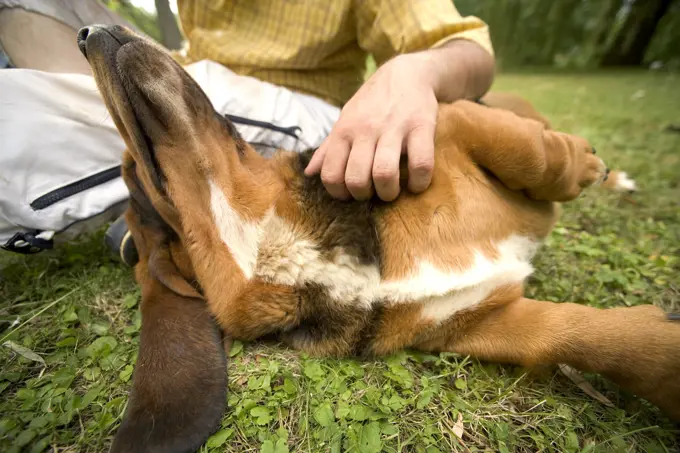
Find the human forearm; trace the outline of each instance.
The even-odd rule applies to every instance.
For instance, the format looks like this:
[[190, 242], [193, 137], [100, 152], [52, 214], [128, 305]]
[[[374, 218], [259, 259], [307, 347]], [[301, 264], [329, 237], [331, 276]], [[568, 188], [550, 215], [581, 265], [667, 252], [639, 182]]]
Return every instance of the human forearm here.
[[466, 39], [455, 39], [438, 48], [425, 50], [417, 53], [402, 55], [427, 68], [428, 82], [432, 87], [438, 102], [452, 102], [459, 99], [475, 99], [484, 95], [492, 85], [495, 71], [495, 62], [493, 57], [479, 45]]

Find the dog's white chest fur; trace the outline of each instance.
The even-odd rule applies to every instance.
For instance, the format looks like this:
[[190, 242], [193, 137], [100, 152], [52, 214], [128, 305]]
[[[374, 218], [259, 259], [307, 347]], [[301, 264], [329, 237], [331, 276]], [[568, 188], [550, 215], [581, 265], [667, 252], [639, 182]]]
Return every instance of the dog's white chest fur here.
[[211, 205], [213, 217], [222, 238], [246, 278], [258, 277], [267, 282], [292, 286], [314, 283], [325, 287], [331, 298], [342, 304], [360, 305], [368, 308], [376, 302], [391, 303], [424, 303], [423, 316], [434, 321], [443, 321], [458, 311], [472, 307], [481, 302], [498, 287], [520, 282], [530, 275], [533, 270], [530, 262], [538, 246], [537, 242], [525, 237], [513, 235], [495, 245], [498, 252], [494, 260], [475, 250], [472, 264], [467, 268], [454, 271], [438, 269], [425, 260], [414, 263], [416, 271], [407, 278], [396, 281], [382, 280], [379, 267], [372, 265], [363, 265], [340, 249], [334, 251], [331, 257], [323, 256], [318, 246], [301, 232], [295, 231], [271, 210], [257, 223], [247, 222], [231, 207], [223, 193], [215, 184], [211, 183]]

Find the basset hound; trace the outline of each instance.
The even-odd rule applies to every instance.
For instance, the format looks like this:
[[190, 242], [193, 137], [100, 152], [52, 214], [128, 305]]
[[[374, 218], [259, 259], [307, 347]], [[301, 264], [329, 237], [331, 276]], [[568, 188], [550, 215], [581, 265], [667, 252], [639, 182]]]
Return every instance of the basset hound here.
[[[492, 107], [504, 103], [488, 95], [486, 105], [468, 101], [440, 105], [435, 141], [436, 161], [431, 187], [419, 195], [403, 191], [395, 201], [336, 201], [326, 192], [319, 178], [302, 174], [313, 153], [278, 152], [272, 159], [261, 158], [241, 137], [231, 122], [216, 112], [204, 92], [161, 47], [119, 26], [91, 26], [79, 31], [78, 44], [91, 66], [100, 92], [128, 148], [123, 155], [123, 174], [131, 196], [126, 218], [140, 257], [134, 273], [142, 291], [141, 343], [129, 403], [111, 451], [195, 451], [218, 426], [226, 404], [226, 362], [222, 337], [249, 341], [273, 334], [293, 348], [318, 356], [381, 356], [406, 348], [435, 352], [449, 351], [485, 360], [525, 365], [565, 363], [584, 371], [599, 373], [662, 408], [672, 419], [680, 419], [680, 323], [678, 317], [651, 306], [599, 309], [576, 303], [555, 303], [524, 298], [523, 284], [532, 271], [531, 258], [557, 221], [560, 203], [576, 199], [582, 191], [607, 179], [608, 168], [585, 139], [551, 129], [536, 113]], [[401, 180], [405, 187], [409, 168], [402, 161]]]

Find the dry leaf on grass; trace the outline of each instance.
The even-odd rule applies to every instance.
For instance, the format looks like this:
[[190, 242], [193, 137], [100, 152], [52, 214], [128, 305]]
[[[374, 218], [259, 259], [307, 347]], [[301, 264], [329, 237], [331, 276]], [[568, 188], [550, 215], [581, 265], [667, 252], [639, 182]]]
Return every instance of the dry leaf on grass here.
[[605, 405], [610, 407], [614, 407], [613, 403], [607, 398], [595, 389], [577, 370], [566, 364], [559, 364], [559, 368], [561, 372], [573, 382], [582, 390], [591, 397]]
[[462, 439], [464, 432], [463, 417], [461, 413], [459, 411], [457, 420], [453, 427], [452, 431], [457, 438], [462, 441]]

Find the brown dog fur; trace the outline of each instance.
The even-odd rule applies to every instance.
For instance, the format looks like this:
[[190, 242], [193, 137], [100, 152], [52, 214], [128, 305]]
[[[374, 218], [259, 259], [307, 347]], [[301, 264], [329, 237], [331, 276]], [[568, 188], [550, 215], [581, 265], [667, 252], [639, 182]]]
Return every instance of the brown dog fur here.
[[[203, 300], [226, 335], [247, 340], [275, 333], [292, 346], [317, 355], [386, 354], [404, 348], [455, 352], [489, 360], [529, 365], [563, 363], [602, 374], [655, 403], [673, 418], [680, 419], [680, 327], [654, 306], [602, 310], [571, 303], [541, 302], [523, 298], [522, 278], [498, 279], [478, 299], [466, 294], [479, 286], [433, 294], [427, 283], [432, 275], [445, 275], [431, 284], [445, 284], [484, 262], [502, 261], [508, 253], [503, 241], [512, 236], [537, 244], [549, 234], [558, 217], [558, 203], [573, 200], [587, 187], [605, 180], [606, 168], [585, 139], [549, 129], [528, 110], [514, 112], [463, 101], [440, 106], [435, 144], [436, 162], [431, 188], [419, 195], [403, 192], [395, 202], [340, 202], [329, 197], [318, 178], [306, 178], [301, 174], [313, 151], [297, 154], [282, 151], [271, 160], [259, 156], [239, 137], [232, 124], [213, 111], [210, 101], [189, 76], [158, 47], [118, 27], [90, 31], [85, 50], [102, 95], [127, 145], [125, 181], [132, 190], [142, 194], [152, 208], [133, 203], [128, 217], [135, 241], [149, 252], [141, 253], [136, 275], [146, 301]], [[167, 345], [153, 344], [149, 333], [141, 345], [167, 355]], [[146, 311], [144, 324], [153, 327], [165, 314]], [[141, 378], [132, 383], [135, 395], [158, 392], [142, 385]], [[187, 402], [186, 413], [198, 410], [199, 402]], [[147, 403], [151, 408], [166, 395], [158, 395]], [[214, 340], [202, 340], [212, 352], [217, 345]], [[418, 274], [423, 261], [433, 270]], [[187, 327], [198, 334], [201, 322]], [[161, 418], [167, 415], [163, 407], [154, 413]], [[408, 177], [402, 164], [402, 181]], [[365, 280], [365, 287], [351, 286]], [[408, 280], [422, 274], [423, 280]]]

